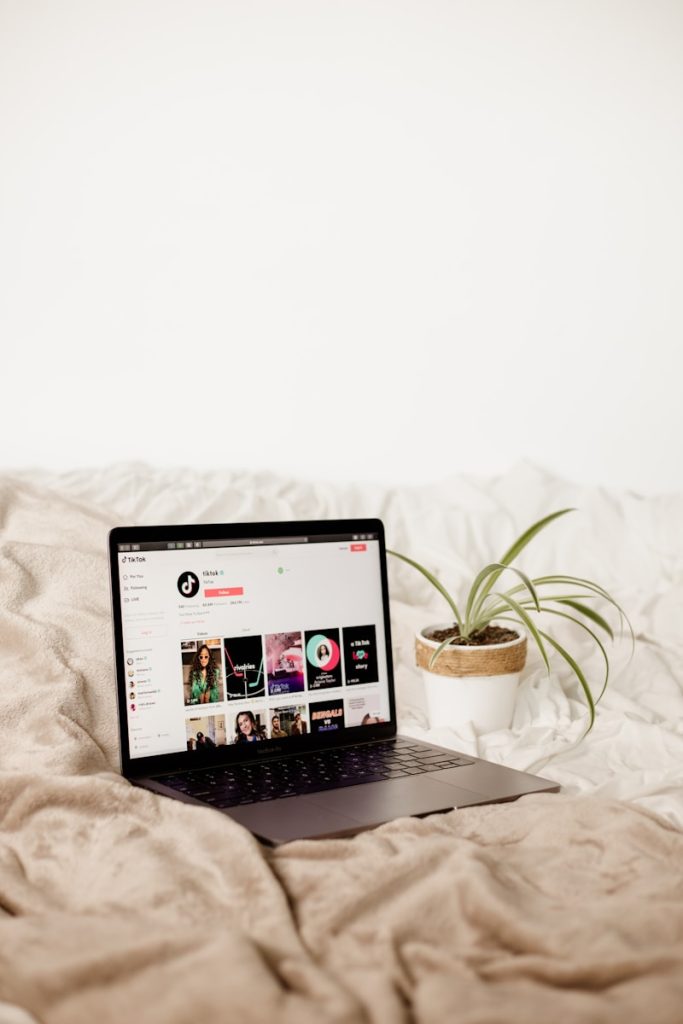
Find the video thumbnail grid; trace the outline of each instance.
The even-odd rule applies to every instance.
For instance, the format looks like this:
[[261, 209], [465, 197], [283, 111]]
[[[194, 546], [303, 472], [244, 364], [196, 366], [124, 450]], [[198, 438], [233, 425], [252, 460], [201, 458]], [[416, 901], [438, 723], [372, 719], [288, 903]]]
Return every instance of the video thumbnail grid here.
[[[381, 720], [379, 686], [366, 691], [365, 684], [379, 683], [375, 625], [362, 625], [328, 629], [271, 633], [234, 637], [181, 641], [181, 657], [187, 745], [189, 750], [221, 745], [333, 732], [348, 726], [377, 724]], [[364, 687], [354, 692], [345, 688]]]

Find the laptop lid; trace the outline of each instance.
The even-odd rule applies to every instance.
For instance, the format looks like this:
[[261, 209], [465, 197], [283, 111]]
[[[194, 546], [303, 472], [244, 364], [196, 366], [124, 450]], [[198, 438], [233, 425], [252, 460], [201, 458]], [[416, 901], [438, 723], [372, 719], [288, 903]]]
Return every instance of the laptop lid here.
[[247, 761], [395, 736], [396, 726], [384, 530], [377, 518], [325, 521], [115, 528], [109, 542], [122, 774], [130, 778], [141, 778], [218, 763]]

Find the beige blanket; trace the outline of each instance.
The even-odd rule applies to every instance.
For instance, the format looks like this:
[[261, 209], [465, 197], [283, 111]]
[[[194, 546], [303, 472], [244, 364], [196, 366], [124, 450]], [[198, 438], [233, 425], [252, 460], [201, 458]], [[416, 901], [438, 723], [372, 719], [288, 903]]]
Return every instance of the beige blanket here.
[[0, 816], [0, 999], [52, 1024], [133, 1021], [173, 1024], [201, 1020], [332, 1022], [455, 1021], [476, 1024], [548, 1021], [680, 1023], [683, 1019], [683, 833], [633, 805], [587, 797], [536, 796], [511, 804], [398, 822], [350, 840], [292, 844], [272, 853], [220, 813], [177, 803], [133, 788], [118, 776], [105, 539], [114, 515], [25, 482], [0, 482]]
[[0, 996], [55, 1024], [130, 1020], [173, 1024], [197, 1020], [284, 1021], [400, 1021], [526, 1024], [530, 1021], [633, 1021], [680, 1024], [683, 1008], [683, 835], [638, 809], [592, 798], [530, 797], [514, 805], [469, 810], [423, 820], [402, 820], [349, 841], [302, 842], [265, 854], [249, 835], [218, 813], [163, 800], [107, 777], [39, 779], [19, 774], [3, 783], [2, 899], [11, 916], [0, 919]]

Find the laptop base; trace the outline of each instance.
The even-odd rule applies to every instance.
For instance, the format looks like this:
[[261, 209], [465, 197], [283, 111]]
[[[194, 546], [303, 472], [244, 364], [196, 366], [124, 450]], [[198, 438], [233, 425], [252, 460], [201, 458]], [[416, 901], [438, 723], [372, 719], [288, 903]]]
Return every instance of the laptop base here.
[[[461, 766], [400, 778], [358, 784], [341, 788], [225, 808], [220, 811], [251, 831], [262, 841], [273, 846], [301, 839], [336, 838], [346, 837], [401, 817], [447, 812], [457, 808], [515, 800], [521, 796], [536, 792], [558, 792], [558, 783], [476, 758], [465, 757], [457, 752], [411, 740], [415, 745], [430, 751], [442, 751], [450, 758], [461, 756], [468, 762]], [[159, 779], [135, 779], [136, 784], [155, 792], [201, 806], [208, 806], [205, 802], [174, 790]]]

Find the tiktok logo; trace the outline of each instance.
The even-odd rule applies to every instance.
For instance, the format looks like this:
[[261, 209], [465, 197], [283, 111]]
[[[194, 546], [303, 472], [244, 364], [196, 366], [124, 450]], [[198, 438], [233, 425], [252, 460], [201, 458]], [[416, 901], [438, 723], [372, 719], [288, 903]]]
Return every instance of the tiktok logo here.
[[197, 576], [193, 573], [189, 571], [180, 575], [177, 582], [177, 586], [180, 593], [183, 597], [190, 598], [196, 596], [200, 588], [200, 582]]

